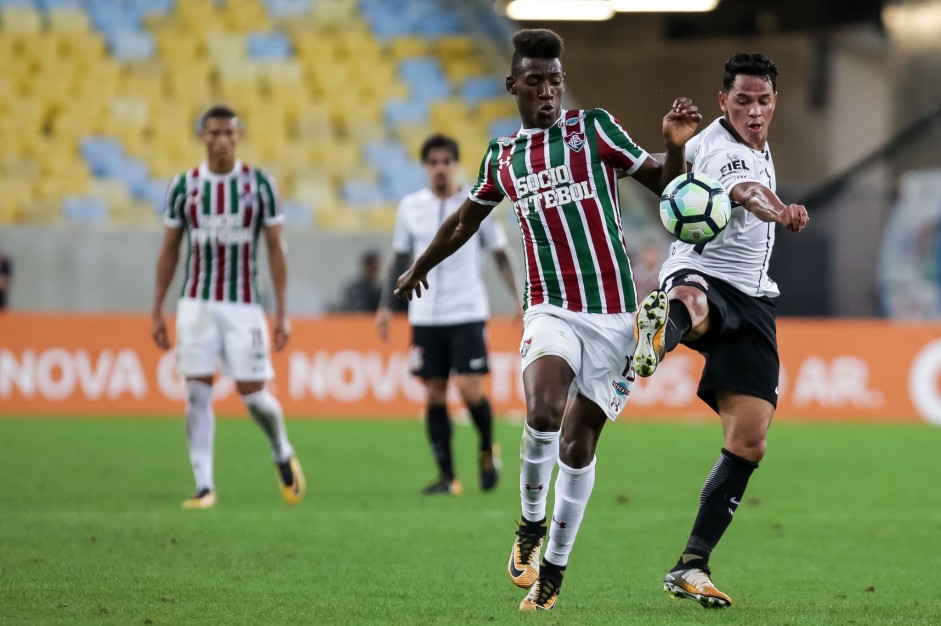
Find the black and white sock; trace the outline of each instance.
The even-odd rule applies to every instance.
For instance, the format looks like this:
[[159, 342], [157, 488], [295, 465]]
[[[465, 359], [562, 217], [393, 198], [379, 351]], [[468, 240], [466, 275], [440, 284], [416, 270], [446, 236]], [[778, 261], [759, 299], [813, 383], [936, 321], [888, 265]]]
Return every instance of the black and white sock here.
[[664, 341], [665, 347], [665, 352], [670, 352], [679, 344], [683, 337], [691, 328], [691, 316], [685, 304], [676, 298], [669, 301], [669, 313], [666, 325]]

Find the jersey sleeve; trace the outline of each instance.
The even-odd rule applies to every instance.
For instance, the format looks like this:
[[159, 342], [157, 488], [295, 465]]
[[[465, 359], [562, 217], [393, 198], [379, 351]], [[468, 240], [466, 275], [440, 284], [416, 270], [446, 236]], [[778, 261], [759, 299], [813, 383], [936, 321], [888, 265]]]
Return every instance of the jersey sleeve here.
[[493, 177], [494, 164], [494, 160], [498, 158], [499, 152], [495, 148], [495, 144], [491, 143], [486, 154], [482, 160], [479, 171], [477, 182], [471, 190], [469, 196], [471, 200], [479, 204], [491, 206], [495, 206], [501, 202], [504, 197], [503, 193], [499, 186]]
[[503, 227], [495, 216], [492, 211], [481, 223], [477, 234], [480, 236], [481, 248], [485, 251], [494, 251], [506, 249], [507, 244], [507, 236]]
[[719, 182], [729, 195], [737, 184], [749, 182], [755, 182], [763, 184], [756, 171], [751, 153], [741, 145], [724, 143], [712, 147], [700, 146], [700, 151], [694, 164], [694, 170], [703, 173]]
[[180, 174], [171, 181], [166, 192], [163, 210], [163, 221], [165, 226], [173, 228], [178, 228], [182, 226], [183, 222], [183, 210], [185, 205], [186, 193], [186, 174]]
[[392, 247], [395, 254], [412, 254], [414, 249], [414, 240], [407, 226], [405, 215], [405, 201], [399, 203], [399, 206], [396, 215], [393, 233]]
[[284, 223], [285, 217], [277, 184], [272, 176], [259, 169], [256, 172], [257, 193], [259, 197], [263, 218], [263, 222], [265, 226], [270, 226]]
[[594, 109], [590, 117], [597, 139], [597, 146], [600, 152], [602, 160], [616, 168], [623, 171], [628, 175], [632, 175], [648, 157], [648, 153], [637, 145], [634, 142], [615, 117], [603, 109]]

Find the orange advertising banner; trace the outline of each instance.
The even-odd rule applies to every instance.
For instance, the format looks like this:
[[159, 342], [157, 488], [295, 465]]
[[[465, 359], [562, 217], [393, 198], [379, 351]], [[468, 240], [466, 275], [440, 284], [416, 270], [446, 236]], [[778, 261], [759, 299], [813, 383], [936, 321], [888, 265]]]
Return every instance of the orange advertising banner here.
[[[0, 415], [171, 417], [181, 415], [184, 395], [172, 352], [162, 352], [150, 341], [150, 321], [147, 315], [97, 315], [9, 313], [0, 316]], [[903, 422], [926, 421], [941, 425], [941, 324], [905, 324], [868, 320], [813, 320], [781, 319], [778, 326], [782, 371], [777, 419], [810, 421]], [[422, 411], [423, 387], [407, 370], [407, 353], [410, 331], [404, 318], [394, 320], [389, 344], [379, 341], [369, 316], [331, 316], [294, 320], [290, 345], [273, 359], [277, 377], [271, 386], [292, 418], [330, 418], [346, 416], [376, 419], [414, 417]], [[695, 395], [703, 358], [682, 347], [668, 356], [651, 379], [638, 379], [621, 420], [705, 419], [712, 413]], [[491, 374], [487, 385], [496, 412], [522, 415], [525, 410], [517, 351], [520, 329], [507, 320], [496, 319], [487, 324]], [[231, 381], [221, 378], [213, 389], [219, 415], [240, 415], [245, 412]], [[460, 404], [456, 395], [450, 398], [456, 407]]]

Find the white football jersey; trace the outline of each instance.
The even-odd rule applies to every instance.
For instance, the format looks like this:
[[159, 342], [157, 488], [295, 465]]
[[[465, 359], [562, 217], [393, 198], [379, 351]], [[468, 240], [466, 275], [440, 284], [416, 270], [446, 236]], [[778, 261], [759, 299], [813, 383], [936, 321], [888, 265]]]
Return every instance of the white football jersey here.
[[[672, 273], [684, 269], [694, 269], [723, 280], [749, 295], [775, 297], [779, 295], [778, 286], [768, 277], [768, 268], [775, 237], [775, 223], [765, 222], [733, 201], [730, 222], [716, 238], [704, 245], [695, 245], [677, 241], [671, 245], [669, 257], [661, 268], [660, 277], [661, 282]], [[775, 192], [776, 186], [775, 173], [769, 145], [762, 151], [754, 150], [739, 142], [722, 123], [723, 118], [718, 118], [686, 144], [686, 157], [694, 172], [701, 172], [721, 183], [728, 194], [740, 183], [757, 182]]]
[[[482, 321], [489, 317], [489, 302], [482, 274], [483, 253], [507, 248], [507, 237], [504, 229], [491, 214], [482, 222], [478, 231], [467, 243], [429, 272], [428, 277], [430, 288], [422, 291], [422, 298], [412, 298], [409, 304], [408, 316], [411, 325], [436, 326]], [[428, 248], [442, 223], [447, 217], [458, 210], [468, 195], [470, 188], [463, 188], [448, 198], [442, 199], [426, 188], [403, 197], [399, 205], [393, 237], [393, 250], [397, 253], [411, 254], [416, 258]]]

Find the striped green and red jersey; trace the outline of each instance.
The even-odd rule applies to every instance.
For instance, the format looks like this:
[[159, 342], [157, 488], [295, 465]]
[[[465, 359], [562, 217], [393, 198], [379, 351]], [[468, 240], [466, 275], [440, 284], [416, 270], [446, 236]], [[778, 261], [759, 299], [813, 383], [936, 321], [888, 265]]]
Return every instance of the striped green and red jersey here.
[[471, 201], [487, 205], [496, 205], [505, 197], [512, 203], [520, 226], [526, 265], [525, 307], [548, 303], [577, 312], [602, 313], [632, 312], [636, 310], [636, 296], [622, 229], [617, 190], [618, 170], [633, 174], [646, 159], [647, 153], [636, 145], [614, 117], [602, 109], [563, 111], [558, 122], [547, 129], [521, 129], [511, 136], [492, 140], [482, 162], [477, 182], [470, 194]]
[[233, 170], [223, 175], [211, 173], [205, 163], [175, 177], [168, 188], [165, 204], [164, 222], [168, 227], [185, 228], [188, 242], [185, 276], [181, 296], [212, 301], [243, 303], [258, 303], [256, 251], [262, 227], [283, 223], [284, 217], [275, 180], [261, 170], [237, 161]]

